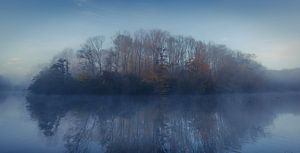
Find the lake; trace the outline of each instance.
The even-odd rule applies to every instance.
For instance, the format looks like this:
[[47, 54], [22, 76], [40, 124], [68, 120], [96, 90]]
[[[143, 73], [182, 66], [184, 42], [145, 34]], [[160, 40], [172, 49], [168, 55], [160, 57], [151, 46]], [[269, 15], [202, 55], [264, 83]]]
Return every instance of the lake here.
[[239, 94], [229, 94], [198, 96], [185, 95], [181, 96], [49, 96], [33, 95], [20, 92], [12, 92], [0, 94], [0, 153], [59, 153], [63, 152], [72, 153], [95, 152], [120, 153], [131, 153], [135, 152], [160, 153], [166, 152], [179, 153], [258, 153], [300, 153], [300, 93], [293, 92], [285, 93]]

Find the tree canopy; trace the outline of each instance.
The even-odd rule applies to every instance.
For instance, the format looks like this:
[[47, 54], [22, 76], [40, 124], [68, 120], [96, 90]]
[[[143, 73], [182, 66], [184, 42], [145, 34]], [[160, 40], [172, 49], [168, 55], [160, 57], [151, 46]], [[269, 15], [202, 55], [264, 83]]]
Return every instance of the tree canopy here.
[[200, 94], [216, 92], [254, 91], [262, 87], [263, 81], [263, 73], [265, 69], [262, 65], [255, 61], [255, 55], [244, 53], [230, 49], [224, 45], [202, 42], [190, 37], [172, 35], [168, 32], [160, 30], [140, 30], [132, 34], [128, 33], [117, 33], [112, 41], [112, 47], [108, 48], [103, 48], [104, 36], [98, 36], [90, 38], [82, 44], [80, 49], [76, 50], [69, 49], [64, 51], [55, 57], [50, 65], [42, 70], [39, 74], [35, 76], [29, 90], [35, 93], [56, 94], [76, 94], [80, 93], [89, 94], [168, 94], [172, 93], [189, 94]]

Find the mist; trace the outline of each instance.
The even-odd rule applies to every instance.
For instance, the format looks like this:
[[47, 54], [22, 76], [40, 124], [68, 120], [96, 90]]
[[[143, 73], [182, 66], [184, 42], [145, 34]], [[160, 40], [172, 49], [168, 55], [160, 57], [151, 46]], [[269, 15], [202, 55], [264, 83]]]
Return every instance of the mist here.
[[300, 131], [300, 37], [300, 0], [225, 0], [171, 0], [49, 0], [1, 0], [0, 7], [0, 152], [17, 153], [21, 152], [66, 153], [178, 153], [227, 153], [231, 152], [246, 153], [299, 153]]

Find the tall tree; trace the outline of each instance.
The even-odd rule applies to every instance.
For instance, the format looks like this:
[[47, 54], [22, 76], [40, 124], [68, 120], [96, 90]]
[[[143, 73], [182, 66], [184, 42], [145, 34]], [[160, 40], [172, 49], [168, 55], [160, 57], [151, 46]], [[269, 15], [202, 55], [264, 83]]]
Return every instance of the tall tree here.
[[95, 36], [97, 37], [92, 37], [87, 40], [82, 46], [80, 50], [78, 52], [78, 56], [81, 61], [81, 62], [83, 65], [83, 69], [93, 77], [102, 73], [103, 58], [103, 46], [104, 40], [105, 40], [103, 36]]

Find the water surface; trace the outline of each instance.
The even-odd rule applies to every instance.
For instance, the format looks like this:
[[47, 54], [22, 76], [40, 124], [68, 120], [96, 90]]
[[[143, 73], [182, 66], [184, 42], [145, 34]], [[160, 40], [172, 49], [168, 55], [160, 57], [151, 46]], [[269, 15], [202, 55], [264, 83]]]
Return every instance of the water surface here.
[[65, 152], [69, 153], [98, 152], [116, 153], [121, 152], [160, 152], [183, 152], [190, 153], [194, 152], [207, 153], [234, 153], [238, 152], [245, 153], [300, 153], [300, 93], [276, 93], [254, 94], [231, 94], [200, 96], [169, 96], [165, 97], [153, 96], [44, 96], [21, 93], [0, 94], [0, 153], [26, 152], [31, 153]]

